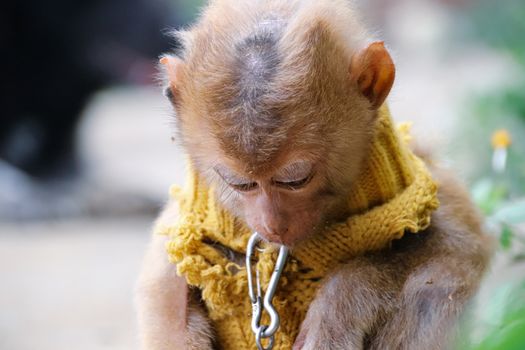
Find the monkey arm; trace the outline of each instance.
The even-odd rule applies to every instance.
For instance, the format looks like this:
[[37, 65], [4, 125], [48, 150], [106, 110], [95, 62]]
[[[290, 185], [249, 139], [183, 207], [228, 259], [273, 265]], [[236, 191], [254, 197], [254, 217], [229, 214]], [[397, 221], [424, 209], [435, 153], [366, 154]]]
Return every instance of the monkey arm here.
[[310, 307], [293, 350], [330, 349], [446, 349], [450, 341], [450, 329], [455, 325], [458, 316], [477, 289], [490, 257], [491, 241], [482, 233], [480, 219], [463, 188], [446, 172], [434, 171], [441, 184], [439, 198], [441, 205], [432, 217], [432, 225], [426, 230], [416, 235], [408, 234], [387, 251], [353, 260], [328, 277]]
[[479, 267], [452, 256], [448, 259], [437, 261], [414, 271], [408, 278], [403, 288], [399, 302], [398, 309], [379, 329], [376, 337], [371, 340], [370, 349], [426, 349], [430, 350], [449, 349], [455, 333], [450, 331], [456, 324], [457, 318], [461, 313], [466, 303], [475, 291], [480, 274]]
[[[136, 305], [138, 313], [138, 323], [140, 336], [143, 350], [166, 350], [181, 349], [192, 350], [197, 349], [201, 350], [212, 349], [211, 340], [211, 328], [204, 311], [188, 287], [184, 278], [176, 275], [176, 266], [167, 260], [165, 245], [167, 237], [159, 235], [153, 235], [152, 241], [146, 253], [136, 291]], [[161, 217], [165, 219], [167, 215], [176, 216], [175, 204], [169, 204]]]
[[476, 209], [470, 201], [467, 191], [449, 172], [431, 166], [433, 174], [440, 184], [439, 198], [441, 205], [432, 218], [433, 222], [424, 240], [414, 246], [417, 250], [413, 256], [409, 256], [413, 246], [399, 253], [409, 258], [409, 273], [404, 283], [398, 303], [398, 309], [384, 324], [379, 330], [370, 349], [445, 349], [449, 347], [451, 339], [455, 334], [449, 330], [456, 325], [457, 318], [462, 312], [466, 304], [475, 293], [487, 267], [493, 250], [493, 240], [488, 236], [483, 234], [481, 219]]
[[379, 321], [391, 313], [394, 307], [393, 297], [400, 284], [396, 279], [392, 266], [373, 258], [361, 257], [353, 260], [328, 277], [312, 303], [309, 309], [293, 348], [293, 350], [324, 350], [363, 349], [365, 340], [369, 334], [376, 328]]
[[311, 305], [294, 346], [294, 350], [385, 349], [446, 349], [449, 341], [448, 336], [464, 306], [476, 290], [486, 262], [483, 258], [471, 259], [452, 254], [429, 256], [426, 264], [412, 265], [415, 261], [408, 257], [408, 264], [402, 261], [403, 254], [391, 256], [392, 263], [385, 263], [385, 259], [372, 257], [356, 259], [343, 267], [328, 279]]

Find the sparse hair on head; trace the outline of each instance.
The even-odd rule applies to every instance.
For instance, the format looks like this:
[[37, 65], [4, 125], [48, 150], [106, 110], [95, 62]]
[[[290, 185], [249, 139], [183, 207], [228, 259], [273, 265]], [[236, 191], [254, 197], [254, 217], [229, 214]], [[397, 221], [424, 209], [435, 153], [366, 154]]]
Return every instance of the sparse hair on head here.
[[[195, 25], [175, 34], [183, 46], [177, 54], [184, 63], [181, 83], [178, 87], [178, 98], [184, 101], [178, 110], [179, 128], [210, 133], [224, 154], [238, 158], [255, 170], [275, 159], [290, 145], [304, 145], [307, 140], [315, 140], [315, 135], [337, 133], [329, 116], [336, 115], [333, 106], [341, 106], [340, 113], [351, 114], [356, 107], [347, 102], [334, 101], [348, 93], [348, 69], [352, 55], [368, 42], [368, 37], [349, 1], [337, 0], [319, 2], [312, 0], [276, 1], [245, 1], [222, 0], [211, 2]], [[183, 132], [180, 140], [193, 149], [198, 148], [196, 134]], [[318, 140], [310, 148], [322, 149], [322, 141]], [[336, 89], [342, 92], [337, 96]]]

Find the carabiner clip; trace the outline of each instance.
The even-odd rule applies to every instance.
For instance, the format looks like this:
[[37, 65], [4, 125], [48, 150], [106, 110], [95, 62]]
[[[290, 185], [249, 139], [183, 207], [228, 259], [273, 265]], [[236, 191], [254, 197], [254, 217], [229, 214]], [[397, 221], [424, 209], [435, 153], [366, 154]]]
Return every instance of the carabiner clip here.
[[[252, 317], [251, 328], [256, 337], [256, 343], [259, 350], [269, 350], [273, 348], [274, 340], [274, 336], [280, 324], [280, 318], [272, 303], [278, 284], [281, 275], [287, 260], [288, 252], [288, 248], [283, 245], [280, 248], [278, 257], [272, 274], [269, 283], [266, 293], [262, 294], [260, 283], [258, 270], [256, 270], [256, 278], [257, 292], [255, 292], [253, 283], [252, 260], [255, 254], [255, 250], [263, 239], [256, 231], [250, 238], [247, 246], [246, 259], [246, 263], [248, 284], [249, 296], [252, 303]], [[270, 325], [260, 325], [263, 311], [264, 309], [270, 317]], [[262, 347], [262, 338], [269, 338], [269, 344], [267, 348]]]

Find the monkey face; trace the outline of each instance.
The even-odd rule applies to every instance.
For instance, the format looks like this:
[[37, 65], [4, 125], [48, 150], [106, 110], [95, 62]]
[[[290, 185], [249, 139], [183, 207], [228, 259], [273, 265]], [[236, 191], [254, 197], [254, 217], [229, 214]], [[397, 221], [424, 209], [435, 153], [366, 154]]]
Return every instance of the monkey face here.
[[[180, 142], [186, 150], [199, 174], [218, 187], [218, 200], [238, 218], [270, 241], [292, 245], [348, 215], [347, 194], [358, 174], [370, 146], [378, 110], [388, 94], [394, 79], [394, 65], [382, 42], [376, 42], [357, 52], [333, 39], [324, 23], [320, 23], [310, 31], [293, 33], [282, 38], [294, 38], [288, 46], [282, 47], [273, 35], [256, 35], [237, 41], [228, 36], [221, 40], [212, 40], [206, 35], [181, 58], [167, 55], [161, 61], [169, 82], [169, 95], [176, 113], [176, 126]], [[188, 38], [188, 45], [196, 42], [199, 35]]]
[[254, 231], [258, 232], [271, 242], [279, 243], [291, 246], [311, 235], [324, 226], [326, 220], [325, 209], [331, 208], [330, 202], [332, 197], [326, 189], [324, 177], [316, 163], [309, 160], [295, 158], [286, 162], [283, 166], [260, 173], [250, 172], [243, 173], [232, 166], [221, 164], [214, 167], [216, 178], [220, 183], [219, 199], [224, 203]]

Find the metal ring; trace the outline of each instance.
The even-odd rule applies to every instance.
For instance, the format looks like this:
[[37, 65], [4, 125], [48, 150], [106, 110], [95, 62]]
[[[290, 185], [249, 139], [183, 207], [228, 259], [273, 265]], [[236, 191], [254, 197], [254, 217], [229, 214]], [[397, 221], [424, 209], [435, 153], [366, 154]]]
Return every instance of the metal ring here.
[[262, 336], [267, 326], [261, 326], [258, 330], [256, 334], [256, 343], [258, 350], [269, 350], [273, 349], [274, 343], [274, 335], [268, 337], [269, 341], [269, 343], [267, 347], [265, 348], [262, 344]]

